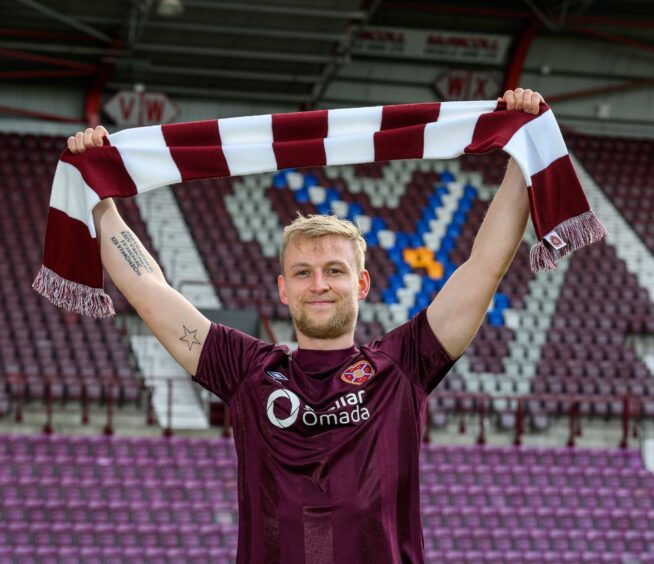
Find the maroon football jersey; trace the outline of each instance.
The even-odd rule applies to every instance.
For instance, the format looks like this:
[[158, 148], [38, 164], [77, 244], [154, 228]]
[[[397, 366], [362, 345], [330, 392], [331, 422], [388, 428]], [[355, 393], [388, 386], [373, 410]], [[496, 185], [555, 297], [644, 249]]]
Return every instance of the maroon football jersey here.
[[239, 536], [237, 561], [241, 563], [344, 563], [424, 562], [424, 553], [419, 494], [419, 454], [427, 397], [454, 364], [431, 330], [424, 312], [369, 345], [329, 351], [299, 349], [290, 354], [287, 348], [271, 345], [229, 327], [213, 324], [202, 351], [195, 380], [230, 404], [238, 461]]

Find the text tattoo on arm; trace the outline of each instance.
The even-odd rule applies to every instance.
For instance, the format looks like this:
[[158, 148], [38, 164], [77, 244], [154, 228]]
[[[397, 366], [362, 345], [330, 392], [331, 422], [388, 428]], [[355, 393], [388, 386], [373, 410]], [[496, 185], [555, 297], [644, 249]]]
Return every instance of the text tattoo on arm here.
[[155, 271], [148, 261], [140, 246], [138, 241], [131, 232], [127, 230], [123, 230], [120, 234], [122, 239], [112, 235], [111, 240], [121, 254], [124, 259], [130, 266], [137, 276], [141, 276], [143, 272], [150, 273]]
[[197, 338], [197, 329], [193, 330], [189, 330], [185, 325], [183, 325], [184, 335], [180, 337], [179, 341], [182, 341], [187, 344], [189, 351], [192, 350], [193, 345], [201, 345], [201, 342]]

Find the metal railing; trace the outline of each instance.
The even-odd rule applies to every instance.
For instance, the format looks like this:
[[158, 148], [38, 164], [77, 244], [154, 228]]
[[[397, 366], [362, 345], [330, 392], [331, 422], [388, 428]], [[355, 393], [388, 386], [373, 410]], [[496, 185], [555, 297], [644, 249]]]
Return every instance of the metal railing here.
[[[583, 435], [581, 405], [621, 403], [619, 416], [607, 415], [606, 420], [620, 420], [622, 432], [618, 447], [628, 448], [630, 437], [638, 438], [638, 425], [643, 417], [643, 399], [633, 396], [572, 395], [534, 394], [522, 396], [443, 391], [433, 393], [430, 397], [431, 403], [440, 402], [449, 407], [437, 406], [437, 410], [459, 418], [458, 431], [463, 434], [467, 431], [466, 416], [477, 415], [479, 429], [476, 441], [478, 445], [486, 445], [486, 424], [489, 416], [511, 413], [515, 416], [513, 445], [521, 446], [525, 432], [525, 419], [531, 415], [562, 416], [568, 419], [568, 431], [567, 447], [574, 447], [578, 438]], [[53, 380], [46, 378], [43, 396], [30, 394], [27, 379], [15, 375], [12, 384], [15, 408], [13, 419], [17, 423], [24, 422], [24, 405], [26, 401], [43, 399], [45, 406], [45, 421], [42, 429], [44, 433], [53, 433], [53, 416], [58, 402], [52, 395]], [[101, 387], [100, 404], [104, 404], [105, 414], [104, 435], [114, 434], [114, 414], [120, 380], [108, 378], [100, 382]], [[166, 423], [162, 431], [164, 437], [173, 437], [174, 381], [187, 380], [186, 376], [172, 376], [165, 378], [167, 385], [167, 396]], [[152, 404], [153, 388], [143, 385], [135, 403], [141, 407], [143, 398], [147, 400], [145, 418], [145, 424], [150, 427], [156, 423]], [[90, 400], [86, 383], [82, 382], [80, 398], [80, 424], [84, 426], [90, 424], [89, 409]], [[224, 404], [222, 436], [231, 436], [231, 418], [228, 406]], [[526, 407], [532, 402], [566, 407], [563, 411], [543, 409], [529, 411]], [[423, 440], [429, 442], [432, 429], [431, 413], [428, 408], [426, 412]], [[514, 404], [514, 408], [497, 410], [492, 405], [499, 401], [506, 401], [507, 405]], [[70, 398], [61, 403], [69, 403]]]
[[[459, 416], [459, 433], [466, 433], [465, 415], [474, 414], [478, 415], [479, 431], [476, 441], [480, 446], [486, 444], [486, 435], [485, 424], [487, 416], [493, 414], [508, 413], [512, 412], [515, 416], [514, 435], [514, 445], [518, 446], [522, 444], [525, 419], [528, 414], [527, 405], [532, 402], [554, 405], [564, 405], [565, 409], [561, 412], [556, 409], [541, 409], [533, 411], [528, 415], [563, 416], [568, 418], [569, 426], [567, 446], [574, 447], [578, 437], [582, 436], [582, 414], [580, 408], [582, 404], [605, 404], [620, 402], [621, 406], [619, 417], [622, 425], [622, 434], [618, 447], [627, 449], [629, 442], [629, 436], [638, 437], [638, 423], [643, 415], [643, 400], [634, 396], [539, 394], [532, 394], [519, 396], [511, 395], [493, 395], [481, 393], [455, 392], [434, 392], [431, 397], [451, 404], [450, 410], [439, 409]], [[424, 441], [428, 443], [432, 424], [429, 410], [426, 414]], [[493, 410], [493, 404], [499, 401], [504, 401], [508, 404], [514, 403], [515, 407], [510, 409]], [[608, 415], [606, 419], [616, 419], [613, 415]]]

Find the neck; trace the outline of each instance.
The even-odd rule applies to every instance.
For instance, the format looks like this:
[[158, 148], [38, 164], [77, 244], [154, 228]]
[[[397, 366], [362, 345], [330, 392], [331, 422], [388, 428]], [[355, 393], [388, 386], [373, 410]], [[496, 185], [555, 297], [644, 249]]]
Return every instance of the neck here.
[[335, 339], [330, 339], [312, 338], [307, 336], [296, 330], [298, 346], [300, 349], [321, 350], [332, 350], [345, 349], [354, 345], [354, 330], [350, 331]]

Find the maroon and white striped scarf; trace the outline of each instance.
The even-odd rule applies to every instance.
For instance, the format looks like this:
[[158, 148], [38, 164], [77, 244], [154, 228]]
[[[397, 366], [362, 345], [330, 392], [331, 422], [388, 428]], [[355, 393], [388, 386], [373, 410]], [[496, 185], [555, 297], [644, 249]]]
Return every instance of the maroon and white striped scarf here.
[[114, 315], [113, 304], [103, 289], [103, 272], [92, 212], [95, 205], [106, 197], [129, 197], [155, 188], [188, 180], [241, 175], [297, 167], [353, 164], [400, 159], [451, 159], [463, 153], [483, 153], [501, 148], [516, 160], [526, 179], [534, 228], [539, 240], [530, 252], [531, 267], [533, 271], [553, 270], [559, 257], [602, 238], [607, 232], [590, 209], [552, 112], [543, 102], [537, 116], [519, 111], [507, 111], [504, 102], [478, 101], [411, 104], [253, 116], [135, 128], [112, 134], [105, 145], [76, 155], [66, 149], [61, 155], [54, 178], [46, 233], [43, 264], [32, 287], [56, 305], [78, 313], [98, 317]]

